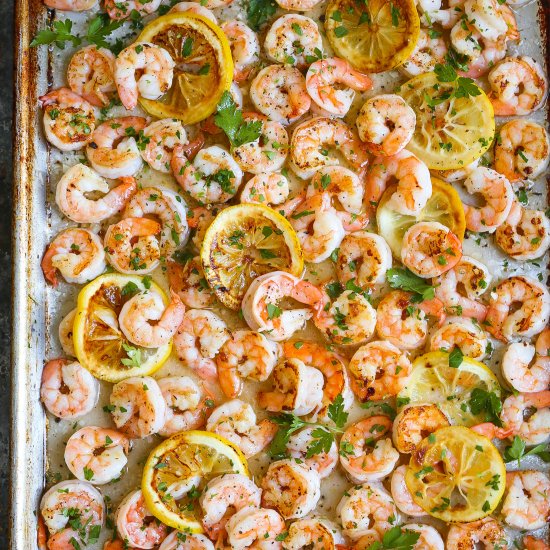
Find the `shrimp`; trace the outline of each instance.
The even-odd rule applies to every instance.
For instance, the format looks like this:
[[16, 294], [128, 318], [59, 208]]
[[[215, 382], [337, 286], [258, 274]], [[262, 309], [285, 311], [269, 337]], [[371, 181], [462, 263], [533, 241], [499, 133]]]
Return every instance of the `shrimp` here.
[[123, 218], [144, 218], [148, 216], [154, 216], [158, 218], [162, 225], [160, 237], [160, 251], [164, 257], [171, 257], [177, 249], [185, 245], [189, 232], [186, 216], [186, 203], [179, 195], [168, 189], [157, 187], [146, 187], [138, 191], [127, 203], [123, 214]]
[[374, 159], [366, 178], [365, 185], [366, 199], [370, 205], [376, 205], [389, 184], [396, 182], [397, 188], [386, 204], [394, 210], [402, 214], [414, 216], [420, 212], [432, 194], [432, 188], [429, 170], [425, 164], [413, 154], [405, 149], [390, 157], [378, 157]]
[[144, 438], [148, 436], [159, 432], [163, 427], [166, 411], [166, 405], [160, 388], [156, 380], [147, 376], [142, 377], [131, 377], [119, 382], [113, 386], [110, 397], [111, 413], [114, 423], [120, 431], [132, 439]]
[[199, 502], [204, 513], [202, 520], [202, 525], [210, 538], [215, 539], [224, 528], [230, 516], [242, 509], [251, 507], [256, 508], [260, 507], [261, 490], [251, 479], [241, 474], [225, 474], [211, 479], [204, 489], [200, 497]]
[[140, 275], [151, 273], [160, 263], [160, 246], [157, 238], [160, 234], [162, 227], [158, 222], [147, 218], [126, 218], [108, 227], [105, 235], [104, 244], [110, 264], [118, 271], [122, 273]]
[[317, 170], [325, 166], [340, 165], [339, 159], [326, 152], [330, 149], [336, 149], [353, 169], [360, 172], [367, 166], [368, 158], [365, 146], [345, 123], [340, 120], [326, 117], [315, 117], [296, 126], [292, 135], [290, 149], [290, 158], [291, 166], [296, 175], [302, 179], [310, 179]]
[[481, 362], [486, 357], [489, 341], [485, 332], [478, 323], [466, 317], [457, 317], [447, 317], [445, 323], [434, 332], [430, 338], [430, 351], [443, 351], [450, 353], [457, 348], [466, 356]]
[[300, 416], [306, 415], [319, 408], [323, 401], [323, 390], [324, 382], [323, 375], [318, 369], [309, 366], [299, 359], [295, 358], [285, 358], [273, 370], [271, 380], [273, 387], [272, 391], [262, 391], [258, 393], [258, 405], [271, 412], [290, 412]]
[[269, 120], [265, 116], [255, 113], [246, 113], [242, 116], [245, 122], [252, 122], [259, 121], [261, 125], [260, 136], [255, 140], [236, 147], [232, 151], [233, 157], [239, 165], [242, 170], [254, 174], [277, 171], [281, 169], [285, 163], [289, 148], [288, 134], [284, 126], [278, 122]]
[[215, 550], [214, 544], [205, 536], [200, 534], [192, 534], [181, 531], [172, 531], [164, 540], [158, 548], [158, 550]]
[[115, 56], [111, 51], [105, 48], [99, 48], [94, 45], [89, 45], [79, 50], [72, 56], [67, 69], [67, 80], [71, 90], [82, 97], [92, 105], [99, 107], [105, 106], [109, 104], [111, 95], [116, 91], [116, 86], [114, 82], [114, 70]]
[[295, 11], [306, 11], [311, 9], [319, 4], [320, 0], [278, 0], [277, 3], [280, 7], [286, 10]]
[[143, 131], [143, 135], [142, 139], [145, 145], [141, 152], [142, 158], [146, 162], [154, 169], [167, 174], [171, 172], [171, 165], [172, 153], [176, 145], [187, 145], [188, 141], [186, 131], [181, 121], [172, 119], [163, 119], [150, 123]]
[[125, 302], [119, 314], [119, 325], [123, 333], [130, 342], [138, 346], [148, 348], [157, 348], [167, 345], [175, 334], [184, 318], [185, 307], [177, 294], [171, 291], [171, 301], [166, 305], [161, 295], [155, 291], [148, 290], [137, 294]]
[[145, 549], [153, 549], [167, 537], [168, 533], [168, 527], [154, 517], [147, 507], [144, 497], [141, 490], [137, 490], [128, 494], [119, 505], [116, 511], [115, 518], [117, 533], [126, 544], [134, 548]]
[[295, 521], [291, 524], [288, 530], [288, 535], [284, 540], [284, 546], [285, 550], [300, 550], [304, 548], [309, 548], [312, 550], [336, 550], [340, 545], [344, 545], [345, 541], [337, 525], [330, 521], [323, 518], [313, 518]]
[[430, 171], [432, 175], [445, 181], [446, 182], [451, 183], [461, 181], [465, 179], [473, 170], [479, 166], [479, 159], [476, 159], [475, 161], [463, 168], [458, 169], [442, 170], [432, 170]]
[[[528, 445], [536, 445], [544, 443], [550, 438], [550, 390], [546, 390], [541, 392], [531, 393], [522, 393], [510, 396], [504, 401], [501, 414], [501, 418], [505, 428], [512, 433], [505, 434], [501, 432], [500, 436], [497, 432], [497, 437], [502, 438], [501, 435], [508, 437], [511, 435], [518, 435]], [[533, 409], [536, 411], [527, 418], [527, 413], [532, 413]]]
[[101, 176], [111, 179], [133, 176], [141, 169], [143, 163], [137, 141], [142, 141], [142, 132], [146, 125], [146, 119], [141, 117], [127, 116], [107, 120], [94, 131], [86, 152], [89, 161], [92, 166]]
[[48, 411], [56, 417], [67, 420], [71, 420], [85, 415], [93, 409], [98, 401], [100, 389], [99, 382], [84, 368], [78, 362], [61, 359], [54, 359], [47, 362], [42, 373], [40, 393], [41, 399]]
[[516, 529], [527, 530], [535, 530], [546, 526], [550, 513], [550, 480], [547, 474], [532, 470], [508, 472], [506, 476], [506, 495], [503, 502], [502, 512], [505, 523]]
[[463, 204], [466, 218], [466, 226], [470, 231], [479, 232], [488, 232], [493, 233], [507, 218], [515, 198], [510, 182], [501, 174], [489, 168], [479, 166], [473, 170], [463, 184], [469, 194], [481, 194], [486, 204], [480, 207]]
[[260, 45], [257, 34], [243, 22], [236, 19], [223, 22], [221, 28], [229, 40], [234, 66], [234, 80], [238, 83], [246, 80], [249, 76], [255, 64], [259, 63], [260, 49]]
[[546, 542], [541, 539], [536, 538], [532, 536], [526, 536], [522, 539], [526, 550], [550, 550], [550, 546]]
[[457, 265], [462, 255], [462, 242], [447, 226], [437, 222], [420, 222], [411, 226], [404, 235], [401, 256], [401, 261], [410, 271], [423, 278], [432, 278], [443, 274]]
[[267, 32], [264, 42], [264, 48], [267, 56], [272, 62], [292, 65], [301, 70], [305, 69], [309, 65], [307, 61], [308, 57], [317, 56], [323, 49], [321, 34], [317, 25], [311, 18], [298, 14], [287, 14], [276, 19]]
[[[122, 103], [127, 110], [132, 110], [138, 105], [138, 97], [151, 100], [157, 100], [169, 90], [172, 85], [175, 63], [168, 52], [163, 48], [152, 43], [144, 42], [135, 42], [120, 52], [116, 59], [115, 64], [114, 76], [117, 89]], [[157, 4], [159, 0], [153, 0], [146, 5]]]
[[385, 94], [372, 97], [364, 103], [357, 117], [356, 122], [360, 139], [365, 142], [369, 151], [373, 154], [380, 156], [392, 156], [400, 152], [408, 144], [412, 137], [416, 126], [416, 115], [412, 108], [406, 104], [405, 100], [396, 94]]
[[287, 200], [290, 192], [288, 180], [284, 175], [277, 173], [267, 173], [265, 174], [259, 174], [251, 178], [242, 189], [240, 199], [240, 203], [253, 203], [266, 204], [270, 206], [280, 205]]
[[76, 316], [77, 308], [75, 308], [68, 313], [61, 321], [59, 325], [58, 332], [59, 340], [64, 353], [69, 356], [76, 357], [74, 346], [73, 337], [73, 331], [74, 321]]
[[226, 202], [232, 198], [237, 192], [242, 180], [243, 173], [237, 162], [233, 159], [228, 151], [218, 146], [211, 146], [200, 150], [191, 163], [186, 157], [181, 146], [175, 146], [173, 153], [171, 163], [173, 174], [182, 189], [201, 204], [206, 204]]
[[407, 465], [402, 465], [394, 470], [391, 477], [390, 488], [392, 497], [398, 509], [403, 513], [409, 516], [416, 517], [425, 516], [426, 512], [419, 506], [415, 503], [410, 492], [407, 487], [405, 481], [405, 474], [407, 469]]
[[414, 453], [421, 442], [427, 436], [441, 428], [450, 426], [450, 423], [446, 415], [434, 404], [419, 404], [417, 405], [410, 405], [402, 409], [393, 421], [392, 436], [393, 443], [398, 451], [405, 454], [410, 454]]
[[262, 480], [262, 505], [276, 509], [284, 519], [302, 518], [315, 509], [320, 497], [320, 478], [317, 472], [303, 464], [298, 463], [292, 459], [283, 459], [271, 463], [268, 468]]
[[404, 388], [412, 369], [411, 363], [406, 354], [389, 342], [381, 341], [374, 341], [361, 346], [354, 354], [349, 363], [349, 368], [352, 375], [352, 388], [354, 392], [361, 401], [374, 400], [381, 400], [396, 395]]
[[213, 305], [215, 301], [215, 295], [209, 287], [205, 279], [201, 261], [199, 256], [194, 257], [178, 257], [177, 261], [167, 261], [167, 268], [168, 278], [170, 287], [178, 294], [184, 304], [190, 308], [207, 308]]
[[90, 10], [96, 6], [98, 0], [44, 0], [44, 4], [51, 9], [56, 9], [64, 11], [73, 11], [77, 12]]
[[[401, 65], [400, 69], [409, 77], [413, 77], [433, 70], [437, 64], [444, 64], [447, 53], [447, 46], [445, 40], [440, 36], [431, 37], [428, 31], [424, 29], [420, 29], [419, 37], [414, 50], [406, 61]], [[452, 10], [448, 10], [453, 16], [457, 13]], [[415, 125], [413, 123], [413, 131]]]
[[411, 524], [407, 523], [402, 526], [402, 529], [407, 532], [419, 533], [420, 535], [416, 543], [413, 547], [413, 550], [445, 550], [445, 546], [442, 538], [438, 531], [433, 526], [422, 524]]
[[[322, 306], [323, 294], [317, 287], [286, 272], [277, 271], [265, 274], [255, 279], [249, 287], [242, 301], [242, 310], [244, 318], [251, 329], [264, 333], [269, 339], [277, 342], [289, 339], [295, 331], [300, 330], [312, 316], [314, 312]], [[279, 305], [280, 301], [289, 298], [307, 306], [305, 308], [293, 309], [285, 309]], [[276, 314], [272, 312], [276, 307]]]
[[391, 496], [377, 481], [366, 484], [353, 487], [345, 492], [337, 507], [336, 511], [340, 518], [344, 535], [355, 541], [366, 535], [370, 534], [373, 530], [381, 535], [392, 527], [392, 524], [399, 524], [399, 514]]
[[216, 17], [213, 12], [209, 9], [203, 6], [195, 1], [188, 1], [186, 2], [180, 2], [176, 4], [172, 7], [168, 13], [187, 12], [194, 13], [202, 16], [210, 20], [215, 24], [218, 25], [218, 21]]
[[184, 376], [172, 376], [163, 378], [157, 381], [166, 405], [166, 413], [163, 428], [159, 430], [159, 434], [164, 437], [168, 437], [178, 432], [199, 429], [205, 424], [209, 411], [210, 400], [202, 398], [202, 393], [199, 387], [190, 377]]
[[315, 439], [312, 433], [316, 427], [306, 427], [301, 430], [293, 433], [290, 437], [286, 446], [289, 455], [298, 462], [302, 462], [308, 467], [316, 471], [319, 475], [320, 479], [324, 479], [331, 474], [338, 464], [338, 450], [335, 442], [333, 441], [328, 452], [322, 451], [309, 457], [309, 448]]
[[388, 476], [393, 470], [399, 458], [399, 452], [394, 448], [390, 437], [386, 437], [391, 429], [392, 423], [388, 416], [376, 415], [359, 421], [346, 429], [340, 441], [340, 462], [352, 481], [358, 483], [380, 480]]
[[130, 440], [122, 434], [114, 430], [93, 426], [87, 426], [74, 433], [67, 442], [64, 454], [65, 461], [70, 471], [81, 481], [89, 481], [97, 485], [105, 484], [119, 477], [127, 462], [127, 456], [130, 446]]
[[43, 258], [41, 264], [45, 279], [55, 287], [58, 285], [57, 269], [61, 274], [67, 283], [83, 284], [99, 276], [106, 269], [105, 255], [102, 242], [98, 236], [87, 229], [70, 228], [63, 231], [55, 237], [49, 245]]
[[529, 338], [542, 331], [548, 323], [550, 316], [550, 294], [547, 288], [536, 280], [521, 276], [514, 276], [500, 282], [491, 294], [491, 299], [486, 318], [487, 330], [497, 338], [507, 342], [519, 338]]
[[474, 522], [463, 524], [460, 523], [451, 525], [446, 540], [446, 550], [475, 550], [481, 544], [483, 548], [490, 549], [500, 548], [505, 549], [508, 547], [507, 542], [506, 533], [498, 521], [489, 516]]
[[278, 536], [285, 531], [285, 524], [283, 519], [275, 510], [262, 508], [249, 508], [242, 509], [229, 519], [226, 527], [230, 548], [234, 550], [257, 549], [262, 550], [267, 549], [279, 550], [282, 546], [278, 540]]
[[495, 66], [487, 76], [492, 91], [487, 95], [493, 104], [494, 111], [496, 116], [527, 115], [540, 108], [547, 94], [548, 85], [543, 71], [539, 64], [530, 57], [524, 56], [516, 58], [507, 57]]
[[227, 397], [232, 398], [239, 396], [244, 388], [244, 379], [248, 379], [262, 382], [268, 378], [274, 369], [279, 357], [280, 351], [278, 344], [270, 340], [258, 332], [246, 330], [236, 330], [220, 349], [215, 359], [218, 370], [218, 375], [220, 386]]
[[544, 255], [550, 246], [550, 221], [543, 211], [524, 208], [515, 200], [506, 219], [497, 229], [495, 233], [495, 243], [507, 254], [515, 260], [533, 260]]
[[494, 150], [494, 167], [496, 171], [502, 174], [512, 183], [518, 182], [528, 178], [533, 179], [538, 176], [547, 168], [550, 154], [550, 143], [548, 133], [544, 127], [532, 121], [517, 119], [506, 123], [500, 128]]
[[66, 88], [60, 88], [40, 97], [39, 100], [44, 110], [43, 122], [47, 140], [54, 146], [63, 151], [75, 151], [81, 149], [91, 141], [96, 123], [96, 118], [93, 106], [81, 96]]
[[496, 0], [466, 0], [464, 4], [464, 11], [466, 16], [471, 23], [479, 32], [483, 38], [490, 40], [496, 40], [502, 36], [509, 32], [509, 26], [507, 20], [502, 11], [500, 6]]
[[309, 66], [306, 76], [306, 87], [308, 93], [316, 104], [329, 113], [339, 116], [344, 116], [350, 109], [356, 91], [366, 91], [372, 88], [373, 83], [370, 77], [357, 71], [344, 59], [333, 57], [316, 61]]

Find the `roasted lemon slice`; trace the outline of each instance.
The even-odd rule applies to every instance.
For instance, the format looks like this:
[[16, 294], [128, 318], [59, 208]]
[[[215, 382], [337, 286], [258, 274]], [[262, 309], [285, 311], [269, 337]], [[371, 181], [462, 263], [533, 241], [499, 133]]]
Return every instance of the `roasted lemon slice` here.
[[497, 506], [504, 493], [506, 482], [506, 469], [499, 452], [489, 440], [465, 427], [453, 426], [440, 429], [423, 440], [413, 454], [404, 479], [415, 503], [431, 515], [446, 522], [469, 522], [478, 520], [490, 514]]
[[478, 388], [486, 392], [492, 392], [499, 398], [501, 393], [499, 384], [494, 374], [483, 364], [465, 356], [458, 366], [454, 365], [450, 354], [443, 352], [429, 352], [419, 357], [414, 361], [411, 375], [407, 382], [406, 386], [398, 395], [400, 402], [408, 404], [421, 403], [436, 403], [449, 418], [453, 424], [469, 426], [483, 422], [486, 418], [480, 414], [476, 415], [471, 412], [470, 405], [470, 400], [473, 390]]
[[186, 124], [192, 124], [207, 118], [215, 109], [224, 91], [229, 89], [233, 76], [233, 62], [228, 41], [222, 30], [211, 21], [199, 15], [186, 12], [179, 12], [165, 15], [154, 20], [143, 29], [137, 41], [151, 42], [166, 49], [176, 63], [172, 87], [161, 99], [154, 101], [141, 98], [139, 103], [148, 113], [158, 118], [178, 118]]
[[372, 0], [361, 2], [354, 0], [330, 0], [325, 15], [325, 26], [328, 40], [337, 55], [347, 60], [360, 72], [380, 72], [390, 70], [401, 64], [410, 56], [416, 45], [419, 34], [420, 24], [414, 0]]
[[97, 378], [114, 383], [132, 376], [144, 376], [156, 371], [169, 357], [171, 350], [171, 343], [159, 348], [149, 349], [138, 347], [129, 342], [119, 328], [118, 315], [124, 303], [135, 294], [148, 289], [153, 290], [160, 294], [167, 306], [170, 302], [160, 287], [145, 277], [116, 274], [106, 274], [97, 278], [82, 289], [78, 297], [76, 313], [73, 330], [73, 338], [76, 356], [81, 364]]
[[146, 504], [151, 513], [165, 524], [185, 532], [201, 533], [203, 530], [196, 512], [199, 507], [195, 501], [199, 493], [199, 487], [203, 488], [209, 480], [217, 476], [229, 473], [238, 473], [249, 477], [248, 465], [245, 457], [237, 447], [224, 438], [212, 433], [201, 431], [190, 431], [177, 434], [164, 441], [150, 453], [143, 470], [142, 489]]
[[303, 269], [303, 261], [301, 249], [296, 233], [288, 221], [271, 208], [258, 204], [241, 204], [221, 210], [206, 232], [201, 250], [201, 258], [206, 279], [220, 301], [230, 309], [238, 310], [243, 297], [251, 282], [259, 276], [269, 272], [280, 270], [288, 272], [296, 276], [301, 276]]
[[[439, 82], [435, 73], [426, 73], [413, 78], [401, 86], [398, 92], [416, 113], [416, 130], [407, 148], [425, 162], [430, 169], [445, 170], [464, 168], [488, 150], [494, 137], [495, 125], [493, 108], [485, 93], [471, 81], [467, 84], [460, 80], [452, 82]], [[475, 92], [479, 95], [469, 95]]]
[[389, 199], [396, 189], [395, 185], [388, 187], [381, 199], [377, 209], [376, 216], [379, 233], [388, 243], [394, 256], [400, 258], [404, 233], [414, 224], [423, 221], [433, 221], [441, 223], [450, 228], [453, 233], [463, 240], [465, 229], [465, 217], [462, 202], [457, 192], [452, 186], [432, 177], [432, 195], [425, 206], [417, 217], [401, 214], [391, 209], [387, 205]]

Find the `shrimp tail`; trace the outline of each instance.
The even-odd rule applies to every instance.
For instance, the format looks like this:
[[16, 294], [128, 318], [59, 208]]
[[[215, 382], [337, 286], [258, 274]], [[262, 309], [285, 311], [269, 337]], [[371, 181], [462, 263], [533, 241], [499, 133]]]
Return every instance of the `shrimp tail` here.
[[532, 536], [526, 536], [522, 539], [526, 550], [550, 550], [550, 546], [542, 539], [538, 539]]
[[479, 424], [471, 427], [471, 430], [490, 439], [505, 439], [515, 434], [513, 428], [504, 429], [499, 427], [492, 423], [487, 422], [485, 423]]
[[56, 253], [53, 248], [48, 248], [42, 260], [41, 265], [45, 279], [55, 288], [56, 288], [58, 284], [57, 271], [53, 264], [52, 260]]
[[47, 532], [46, 525], [43, 518], [40, 513], [37, 520], [37, 544], [38, 550], [46, 550], [47, 546]]

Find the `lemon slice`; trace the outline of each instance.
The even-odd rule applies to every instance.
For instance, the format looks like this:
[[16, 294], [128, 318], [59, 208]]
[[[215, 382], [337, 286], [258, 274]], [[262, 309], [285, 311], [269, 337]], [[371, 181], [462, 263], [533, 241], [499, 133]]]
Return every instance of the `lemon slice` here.
[[398, 395], [399, 400], [404, 403], [430, 403], [437, 404], [442, 411], [447, 415], [453, 424], [469, 426], [484, 422], [485, 418], [483, 414], [475, 415], [470, 411], [469, 400], [474, 389], [478, 388], [488, 392], [493, 392], [500, 398], [500, 386], [494, 374], [484, 364], [464, 356], [460, 365], [456, 368], [449, 366], [449, 354], [442, 352], [429, 352], [419, 357], [414, 361], [411, 375], [407, 382], [406, 386]]
[[380, 72], [390, 70], [403, 63], [412, 53], [418, 40], [420, 24], [414, 0], [372, 0], [361, 2], [354, 0], [331, 0], [326, 8], [325, 25], [328, 40], [337, 55], [349, 61], [353, 67], [362, 72]]
[[229, 89], [233, 76], [233, 62], [228, 41], [222, 30], [210, 20], [199, 15], [186, 12], [178, 12], [165, 15], [154, 20], [143, 29], [137, 41], [151, 42], [166, 49], [176, 63], [172, 88], [160, 99], [155, 101], [140, 98], [140, 104], [148, 113], [158, 118], [174, 118], [182, 120], [186, 124], [192, 124], [201, 121], [213, 113], [224, 91]]
[[497, 506], [504, 493], [506, 482], [506, 471], [504, 463], [497, 449], [488, 439], [467, 428], [459, 426], [451, 426], [439, 430], [424, 439], [413, 454], [406, 472], [405, 481], [415, 503], [431, 515], [446, 522], [469, 522], [478, 520], [490, 514]]
[[215, 434], [203, 431], [187, 431], [175, 435], [164, 441], [151, 452], [144, 467], [142, 481], [142, 490], [147, 507], [154, 516], [167, 525], [185, 532], [201, 533], [203, 530], [197, 514], [198, 504], [193, 502], [200, 488], [204, 487], [209, 480], [217, 476], [229, 473], [237, 473], [250, 477], [246, 459], [240, 450], [226, 439]]
[[201, 258], [206, 279], [220, 301], [229, 308], [235, 310], [239, 309], [243, 297], [251, 282], [259, 276], [269, 272], [280, 270], [288, 272], [296, 276], [301, 276], [303, 269], [303, 258], [297, 235], [288, 221], [273, 209], [260, 204], [241, 204], [224, 209], [220, 212], [206, 231], [201, 250]]
[[400, 259], [403, 237], [406, 231], [414, 224], [418, 222], [435, 221], [446, 226], [463, 241], [465, 229], [465, 216], [462, 202], [457, 192], [452, 186], [432, 177], [432, 195], [425, 206], [417, 217], [402, 214], [395, 211], [387, 206], [388, 200], [395, 191], [396, 185], [389, 186], [382, 197], [377, 208], [376, 216], [379, 233], [388, 243], [394, 256]]
[[459, 86], [458, 82], [439, 82], [436, 75], [431, 72], [413, 78], [401, 86], [398, 92], [416, 113], [416, 128], [413, 137], [407, 146], [409, 150], [423, 160], [430, 169], [445, 170], [464, 168], [488, 150], [494, 137], [495, 125], [493, 108], [485, 93], [473, 84], [469, 84], [479, 92], [477, 96], [456, 97], [456, 91]]
[[118, 274], [106, 274], [97, 278], [83, 288], [79, 294], [73, 330], [73, 338], [76, 356], [81, 364], [97, 378], [115, 383], [131, 376], [144, 376], [156, 371], [169, 357], [171, 350], [171, 343], [159, 348], [150, 349], [138, 347], [129, 342], [119, 328], [118, 315], [124, 303], [135, 294], [148, 289], [153, 290], [162, 296], [164, 302], [167, 306], [170, 302], [160, 287], [151, 281], [142, 277]]

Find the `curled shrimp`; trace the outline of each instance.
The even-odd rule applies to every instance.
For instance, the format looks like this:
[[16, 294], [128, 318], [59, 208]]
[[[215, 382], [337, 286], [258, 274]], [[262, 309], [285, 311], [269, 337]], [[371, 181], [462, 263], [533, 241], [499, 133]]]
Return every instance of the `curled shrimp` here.
[[240, 197], [240, 203], [253, 203], [266, 204], [272, 206], [283, 204], [288, 198], [290, 190], [288, 180], [284, 175], [277, 173], [266, 173], [264, 174], [259, 174], [253, 177], [243, 186]]
[[65, 354], [71, 357], [76, 357], [75, 349], [74, 348], [73, 333], [74, 321], [76, 316], [77, 308], [75, 308], [68, 313], [60, 322], [58, 330], [59, 341]]
[[249, 508], [242, 509], [233, 516], [228, 522], [226, 527], [230, 548], [236, 550], [272, 548], [280, 548], [280, 542], [277, 541], [279, 535], [284, 532], [285, 526], [284, 520], [275, 510], [262, 508]]
[[277, 3], [280, 7], [286, 10], [293, 11], [306, 11], [311, 9], [317, 5], [321, 0], [278, 0]]
[[218, 21], [216, 17], [213, 12], [209, 9], [194, 1], [187, 1], [185, 2], [179, 2], [172, 7], [168, 13], [187, 12], [194, 13], [202, 16], [210, 20], [215, 24], [218, 25]]
[[98, 0], [44, 0], [44, 4], [51, 9], [56, 9], [64, 11], [72, 11], [77, 12], [90, 10], [96, 6]]
[[[215, 550], [214, 544], [204, 535], [198, 534], [192, 534], [181, 531], [173, 531], [166, 537], [158, 548], [158, 550]], [[197, 3], [193, 2], [191, 3], [195, 4]]]
[[223, 22], [221, 28], [229, 40], [234, 66], [234, 79], [237, 83], [246, 80], [249, 76], [255, 64], [259, 63], [260, 49], [260, 45], [257, 34], [243, 22], [236, 19]]
[[425, 516], [426, 512], [414, 502], [413, 498], [405, 483], [405, 474], [407, 469], [407, 465], [401, 465], [394, 470], [391, 477], [390, 488], [392, 497], [398, 509], [403, 513], [409, 516], [416, 517]]
[[445, 550], [445, 546], [442, 538], [438, 531], [432, 526], [424, 524], [416, 524], [408, 523], [403, 525], [402, 529], [406, 532], [419, 533], [419, 537], [416, 543], [413, 547], [413, 550]]
[[141, 152], [142, 157], [153, 169], [167, 174], [171, 172], [171, 163], [172, 153], [176, 145], [181, 145], [183, 146], [188, 144], [187, 133], [181, 121], [172, 119], [162, 119], [150, 123], [143, 131], [143, 141], [145, 145]]
[[479, 32], [485, 38], [491, 40], [495, 40], [509, 32], [509, 25], [502, 8], [496, 0], [466, 0], [464, 3], [464, 11], [466, 16], [471, 23]]
[[201, 261], [199, 256], [194, 257], [184, 257], [180, 258], [176, 261], [167, 261], [167, 268], [168, 278], [170, 287], [178, 294], [185, 305], [190, 308], [207, 308], [213, 305], [215, 301], [215, 295], [208, 286], [205, 279]]
[[463, 524], [453, 524], [450, 528], [446, 540], [446, 550], [452, 550], [473, 549], [480, 543], [486, 548], [507, 548], [507, 540], [505, 531], [497, 520], [489, 516], [474, 522]]
[[[164, 49], [152, 43], [144, 42], [135, 42], [120, 52], [116, 59], [115, 64], [114, 76], [119, 96], [125, 108], [132, 111], [138, 104], [138, 97], [151, 100], [157, 100], [171, 88], [175, 64], [169, 53]], [[159, 0], [153, 0], [145, 5], [159, 4]]]
[[430, 350], [435, 351], [444, 351], [450, 354], [454, 349], [459, 348], [464, 355], [478, 361], [482, 361], [486, 357], [489, 341], [485, 332], [478, 323], [466, 317], [448, 317], [443, 325], [435, 330], [430, 337]]
[[288, 535], [284, 540], [284, 548], [287, 550], [299, 550], [303, 548], [310, 548], [313, 550], [335, 550], [345, 543], [344, 539], [340, 532], [339, 527], [332, 522], [322, 518], [313, 518], [295, 521], [291, 524], [288, 530]]
[[412, 77], [417, 76], [424, 73], [433, 71], [436, 65], [445, 63], [445, 58], [448, 50], [445, 40], [440, 36], [430, 36], [427, 30], [421, 28], [418, 40], [413, 51], [407, 60], [402, 64], [400, 68], [407, 76]]
[[127, 462], [127, 456], [131, 442], [122, 434], [114, 430], [92, 426], [87, 426], [74, 433], [67, 442], [64, 454], [65, 461], [70, 471], [81, 481], [87, 480], [97, 485], [105, 484], [119, 477]]
[[74, 419], [85, 415], [93, 409], [98, 401], [100, 389], [99, 383], [80, 363], [62, 359], [54, 359], [47, 362], [42, 373], [40, 393], [41, 399], [48, 411], [55, 416], [62, 419]]
[[49, 245], [42, 260], [41, 265], [46, 280], [56, 287], [58, 283], [57, 273], [58, 269], [67, 283], [83, 284], [99, 276], [105, 269], [106, 265], [103, 244], [97, 235], [86, 229], [72, 228], [63, 231], [55, 237]]
[[[504, 425], [504, 429], [512, 433], [504, 434], [497, 434], [496, 437], [518, 435], [528, 445], [536, 445], [544, 443], [550, 438], [550, 390], [546, 390], [541, 392], [531, 393], [522, 393], [510, 396], [504, 401], [501, 414], [501, 418]], [[526, 419], [526, 412], [532, 413], [534, 408], [535, 412]]]
[[286, 446], [287, 451], [292, 458], [303, 463], [310, 468], [316, 471], [319, 475], [320, 479], [324, 479], [331, 474], [338, 464], [338, 449], [335, 442], [332, 442], [329, 451], [322, 451], [311, 456], [308, 450], [315, 439], [313, 433], [315, 427], [308, 426], [299, 431], [293, 433], [290, 437]]
[[40, 97], [39, 100], [44, 110], [43, 120], [46, 137], [51, 144], [63, 151], [73, 151], [81, 149], [91, 141], [96, 123], [96, 119], [93, 106], [81, 96], [66, 88], [60, 88]]
[[548, 543], [541, 539], [536, 538], [532, 536], [526, 536], [522, 539], [526, 550], [550, 550]]

